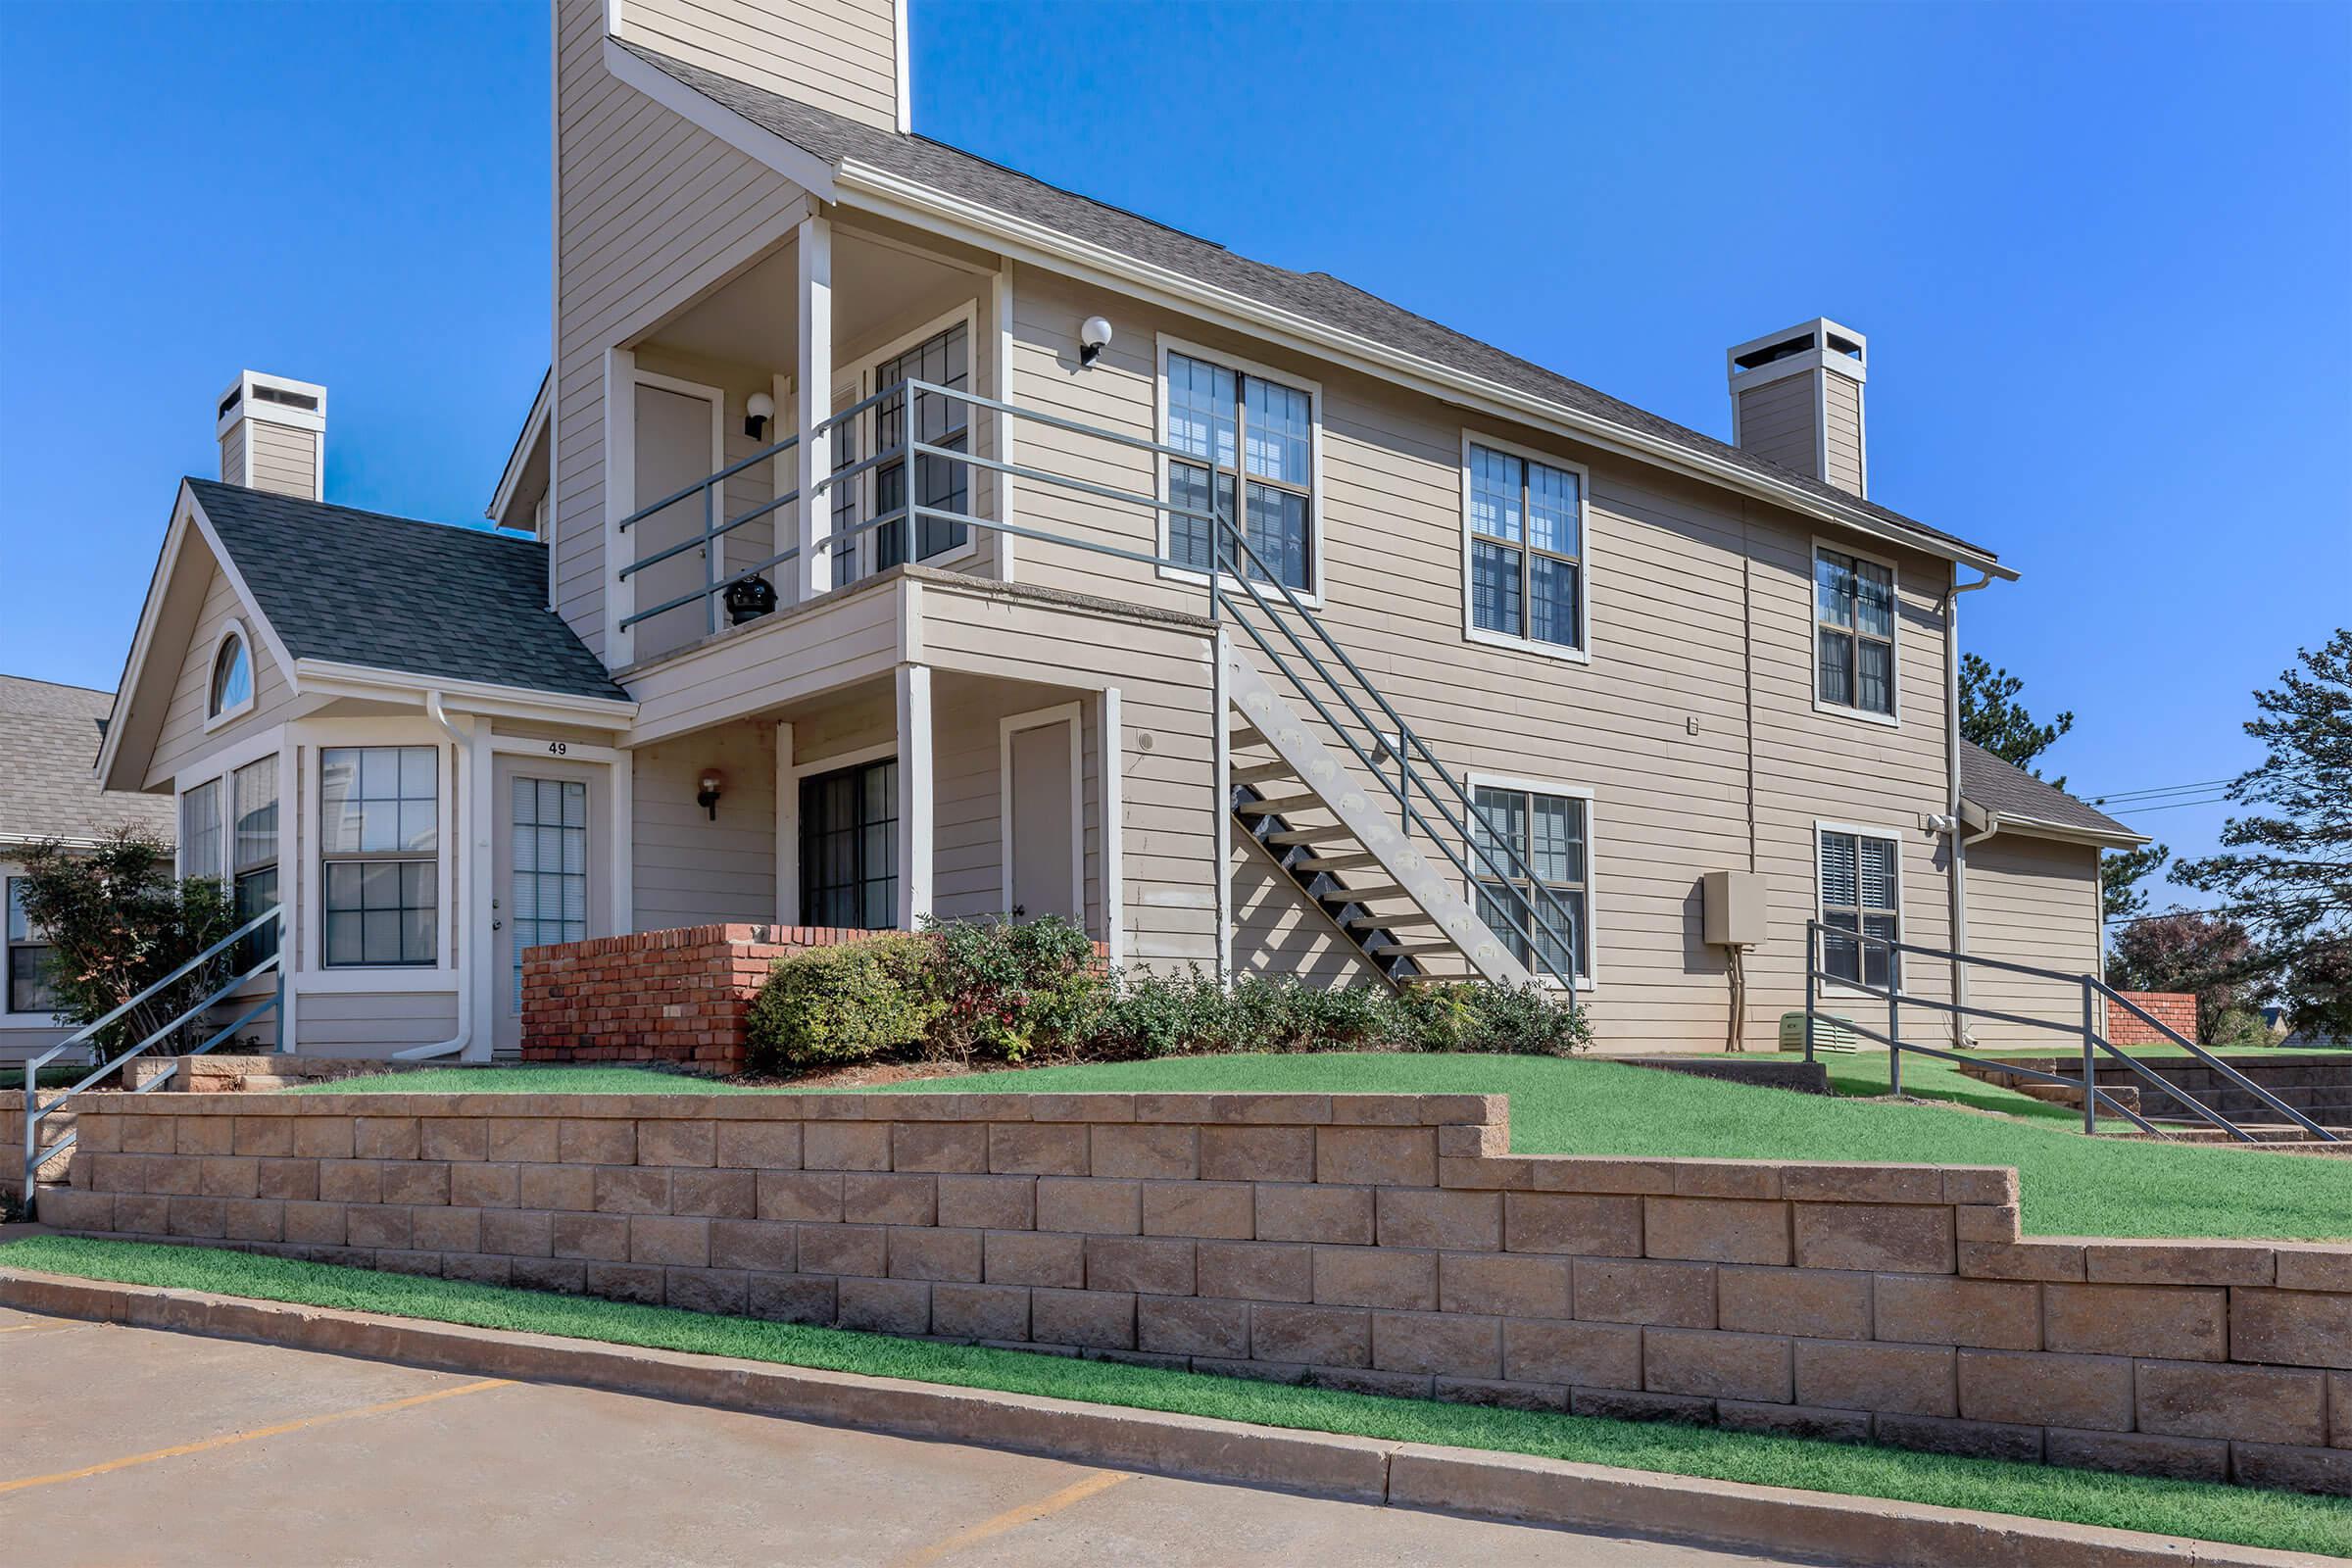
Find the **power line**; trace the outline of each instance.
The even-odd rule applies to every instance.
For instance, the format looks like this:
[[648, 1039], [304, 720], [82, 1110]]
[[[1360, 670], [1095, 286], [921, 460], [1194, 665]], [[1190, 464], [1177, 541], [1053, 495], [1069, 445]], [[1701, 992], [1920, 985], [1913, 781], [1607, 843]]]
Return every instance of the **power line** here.
[[[2223, 794], [2196, 799], [2167, 802], [2153, 805], [2117, 807], [2112, 808], [2113, 815], [2131, 815], [2194, 807], [2231, 804], [2230, 797]], [[2093, 804], [2106, 805], [2102, 802]]]
[[2107, 792], [2089, 797], [2098, 801], [2123, 800], [2186, 793], [2225, 786], [2234, 782], [2233, 777], [2170, 786], [2139, 788]]

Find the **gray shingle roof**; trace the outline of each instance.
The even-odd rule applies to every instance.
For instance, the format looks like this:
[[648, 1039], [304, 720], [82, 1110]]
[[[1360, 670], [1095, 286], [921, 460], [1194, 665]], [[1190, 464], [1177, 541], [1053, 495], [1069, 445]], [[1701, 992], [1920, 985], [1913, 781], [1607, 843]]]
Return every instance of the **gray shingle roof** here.
[[1972, 742], [1962, 740], [1960, 753], [1962, 798], [1990, 812], [2085, 832], [2105, 834], [2136, 842], [2144, 836], [2052, 785], [2030, 774]]
[[1052, 185], [925, 137], [889, 132], [707, 71], [627, 41], [620, 46], [674, 79], [835, 167], [852, 160], [1222, 289], [1453, 369], [1637, 430], [1701, 457], [1728, 463], [1907, 530], [1982, 552], [1970, 542], [1642, 410], [1390, 303], [1327, 273], [1293, 271], [1244, 258], [1216, 244]]
[[386, 515], [206, 480], [188, 480], [196, 500], [290, 656], [563, 695], [627, 700], [599, 661], [559, 615], [547, 609], [547, 547], [515, 535]]
[[125, 824], [170, 841], [173, 830], [173, 808], [171, 797], [100, 790], [93, 768], [113, 701], [112, 693], [9, 676], [0, 678], [0, 840], [94, 840]]

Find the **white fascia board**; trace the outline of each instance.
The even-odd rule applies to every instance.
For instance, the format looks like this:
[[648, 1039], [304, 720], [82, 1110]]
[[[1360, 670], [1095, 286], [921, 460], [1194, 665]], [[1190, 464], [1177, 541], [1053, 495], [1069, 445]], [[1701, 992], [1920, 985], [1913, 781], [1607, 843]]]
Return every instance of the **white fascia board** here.
[[[552, 369], [544, 377], [506, 464], [484, 515], [496, 524], [507, 511], [537, 443], [545, 437], [549, 421], [552, 390]], [[551, 490], [553, 472], [551, 452]]]
[[608, 74], [704, 130], [787, 177], [816, 200], [837, 201], [834, 168], [825, 160], [768, 130], [643, 61], [609, 35], [602, 40], [602, 59]]
[[2151, 836], [2128, 831], [2111, 831], [2052, 822], [2009, 813], [1986, 812], [1986, 820], [2004, 833], [2121, 850], [2148, 844]]
[[176, 494], [171, 521], [140, 615], [124, 670], [118, 687], [94, 773], [102, 788], [138, 791], [139, 785], [118, 786], [111, 781], [120, 759], [121, 738], [128, 728], [122, 720], [125, 705], [135, 700], [153, 651], [154, 633], [172, 573], [178, 570], [191, 530], [202, 540], [215, 564], [231, 586], [251, 633], [269, 653], [293, 691], [302, 691], [293, 660], [226, 552], [185, 479]]
[[1393, 382], [1490, 414], [1550, 428], [1592, 446], [1707, 479], [1803, 514], [2014, 581], [2020, 574], [1983, 552], [1909, 530], [1719, 459], [1580, 411], [1567, 408], [1329, 326], [849, 159], [835, 174], [840, 204], [893, 218], [1103, 286], [1118, 288], [1170, 308], [1210, 315], [1246, 330], [1280, 333], [1287, 346], [1328, 358]]
[[561, 694], [304, 658], [296, 663], [303, 691], [311, 695], [422, 703], [428, 691], [440, 693], [447, 708], [462, 712], [576, 724], [618, 731], [632, 723], [638, 707], [634, 702]]

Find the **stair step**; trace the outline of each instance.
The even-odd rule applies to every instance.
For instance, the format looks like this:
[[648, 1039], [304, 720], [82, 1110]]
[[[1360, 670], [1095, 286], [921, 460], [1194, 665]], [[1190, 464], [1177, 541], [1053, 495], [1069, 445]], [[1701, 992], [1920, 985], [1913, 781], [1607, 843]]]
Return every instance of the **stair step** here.
[[[1324, 844], [1351, 844], [1359, 842], [1351, 830], [1342, 824], [1334, 824], [1289, 829], [1263, 835], [1262, 842], [1270, 846], [1282, 847]], [[1366, 860], [1373, 858], [1367, 855]]]
[[1436, 943], [1401, 943], [1366, 950], [1373, 956], [1379, 958], [1435, 956], [1463, 956], [1462, 950], [1450, 941]]
[[1401, 913], [1362, 914], [1348, 917], [1338, 922], [1349, 929], [1387, 929], [1400, 927], [1434, 927], [1439, 923], [1424, 911], [1415, 909]]
[[1248, 817], [1282, 815], [1310, 810], [1330, 810], [1327, 805], [1318, 795], [1302, 794], [1265, 799], [1241, 805], [1234, 808], [1236, 814]]
[[1348, 853], [1332, 856], [1312, 856], [1303, 858], [1296, 863], [1296, 870], [1305, 873], [1339, 872], [1379, 866], [1378, 858], [1368, 852], [1360, 853]]
[[1230, 778], [1234, 784], [1254, 786], [1269, 782], [1289, 781], [1297, 778], [1296, 769], [1286, 762], [1277, 762], [1256, 764], [1231, 769]]
[[1252, 726], [1238, 723], [1228, 731], [1227, 739], [1229, 749], [1266, 746], [1271, 744], [1266, 737]]
[[1357, 903], [1368, 904], [1377, 901], [1401, 897], [1405, 895], [1406, 890], [1396, 884], [1376, 886], [1350, 887], [1323, 896], [1323, 903], [1330, 904]]

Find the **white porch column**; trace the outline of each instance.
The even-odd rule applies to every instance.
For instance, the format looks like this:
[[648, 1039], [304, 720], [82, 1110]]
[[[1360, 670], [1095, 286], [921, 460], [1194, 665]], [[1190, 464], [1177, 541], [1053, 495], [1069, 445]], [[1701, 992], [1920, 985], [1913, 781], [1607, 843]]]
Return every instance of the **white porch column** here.
[[897, 728], [898, 744], [897, 811], [899, 827], [899, 928], [913, 931], [931, 914], [934, 855], [931, 672], [927, 665], [906, 662], [897, 668]]
[[833, 377], [831, 231], [829, 220], [813, 215], [799, 224], [797, 246], [798, 359], [795, 403], [799, 442], [797, 520], [800, 554], [796, 559], [797, 602], [806, 603], [831, 586], [830, 554], [815, 543], [830, 526], [829, 497], [818, 497], [816, 487], [832, 470], [830, 432], [817, 429], [829, 416]]

